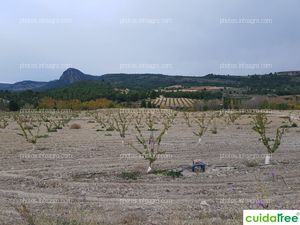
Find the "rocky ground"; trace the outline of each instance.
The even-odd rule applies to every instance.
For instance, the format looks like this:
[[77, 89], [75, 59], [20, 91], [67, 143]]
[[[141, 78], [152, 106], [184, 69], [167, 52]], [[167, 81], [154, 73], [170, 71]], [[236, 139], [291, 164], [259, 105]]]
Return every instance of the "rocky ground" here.
[[[123, 145], [117, 132], [96, 131], [100, 127], [83, 113], [79, 117], [69, 122], [69, 126], [74, 123], [80, 124], [82, 129], [72, 129], [68, 126], [42, 139], [34, 146], [26, 142], [23, 137], [19, 136], [16, 123], [12, 123], [5, 129], [0, 129], [1, 150], [0, 155], [0, 224], [7, 225], [27, 224], [17, 210], [24, 205], [33, 216], [50, 218], [69, 217], [99, 221], [104, 224], [241, 224], [242, 209], [300, 209], [300, 127], [290, 128], [284, 136], [281, 146], [273, 156], [271, 165], [263, 165], [266, 149], [259, 141], [259, 137], [251, 128], [249, 115], [245, 115], [233, 125], [226, 126], [223, 122], [218, 123], [217, 134], [207, 131], [199, 145], [198, 139], [180, 116], [164, 137], [161, 146], [167, 152], [154, 165], [155, 170], [172, 170], [181, 172], [182, 176], [173, 178], [164, 174], [146, 174], [147, 164], [128, 144]], [[273, 112], [270, 116], [273, 122], [269, 134], [275, 137], [275, 127], [281, 125], [286, 112]], [[194, 173], [190, 170], [193, 159], [199, 159], [208, 165], [205, 173]], [[126, 142], [135, 142], [135, 132], [132, 127], [126, 138]]]

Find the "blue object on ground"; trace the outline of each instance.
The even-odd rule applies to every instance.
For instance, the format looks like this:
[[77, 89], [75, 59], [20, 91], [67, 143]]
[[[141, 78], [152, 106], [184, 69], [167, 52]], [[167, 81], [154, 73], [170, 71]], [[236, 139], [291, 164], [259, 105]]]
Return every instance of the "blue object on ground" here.
[[194, 172], [195, 172], [195, 168], [201, 168], [199, 169], [203, 172], [205, 172], [206, 166], [204, 163], [200, 162], [198, 163], [193, 163], [192, 170]]

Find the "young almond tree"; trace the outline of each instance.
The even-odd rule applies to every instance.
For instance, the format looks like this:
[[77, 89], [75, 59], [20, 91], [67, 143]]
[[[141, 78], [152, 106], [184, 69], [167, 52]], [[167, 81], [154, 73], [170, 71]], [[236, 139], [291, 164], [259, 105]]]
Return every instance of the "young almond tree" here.
[[289, 125], [289, 127], [297, 127], [298, 126], [296, 122], [297, 118], [297, 117], [292, 114], [292, 112], [290, 112], [288, 117], [287, 117]]
[[10, 119], [4, 114], [0, 114], [0, 129], [5, 129], [9, 124], [8, 120]]
[[72, 115], [67, 113], [61, 113], [57, 115], [56, 116], [56, 120], [58, 125], [58, 129], [62, 129], [64, 127], [71, 121], [72, 117]]
[[225, 121], [227, 125], [234, 124], [236, 121], [237, 120], [241, 117], [241, 114], [237, 112], [230, 112], [226, 114]]
[[107, 113], [106, 116], [105, 125], [106, 123], [106, 131], [114, 131], [116, 129], [115, 125], [115, 121], [111, 113]]
[[141, 113], [137, 112], [134, 116], [134, 119], [137, 126], [141, 126], [142, 125], [142, 121], [143, 117]]
[[145, 123], [149, 130], [150, 131], [154, 131], [156, 129], [155, 126], [157, 123], [158, 118], [151, 112], [150, 112], [146, 115], [146, 119]]
[[138, 133], [136, 137], [137, 140], [140, 146], [138, 147], [137, 147], [131, 143], [128, 144], [147, 161], [149, 166], [147, 172], [148, 173], [152, 170], [152, 166], [155, 161], [157, 160], [158, 156], [165, 153], [165, 151], [161, 150], [160, 147], [161, 142], [166, 130], [164, 127], [156, 137], [154, 134], [154, 130], [149, 128], [150, 132], [150, 135], [148, 139], [145, 136], [142, 132], [140, 128], [136, 124], [135, 128]]
[[71, 120], [71, 116], [65, 113], [66, 114], [55, 112], [53, 113], [47, 113], [41, 114], [41, 119], [46, 127], [48, 132], [55, 132], [59, 129], [63, 129], [64, 126]]
[[102, 110], [98, 111], [92, 112], [89, 114], [92, 115], [97, 123], [101, 126], [101, 128], [105, 129], [107, 131], [114, 131], [115, 129], [115, 121], [112, 115], [112, 113], [111, 111], [107, 112], [106, 112]]
[[49, 114], [45, 114], [41, 115], [41, 118], [44, 123], [44, 124], [46, 127], [48, 132], [57, 132], [58, 127], [54, 120], [53, 121], [50, 117], [52, 116]]
[[107, 126], [105, 120], [105, 115], [101, 112], [95, 112], [91, 113], [91, 114], [99, 125], [103, 128], [107, 128]]
[[217, 134], [218, 130], [216, 118], [215, 117], [212, 121], [212, 123], [211, 130], [212, 134]]
[[190, 116], [188, 112], [184, 112], [183, 115], [185, 121], [189, 128], [190, 126], [191, 128]]
[[276, 129], [276, 135], [275, 139], [270, 139], [267, 135], [266, 133], [267, 127], [271, 122], [264, 113], [257, 113], [255, 117], [253, 119], [253, 123], [254, 125], [253, 130], [259, 134], [261, 143], [267, 148], [268, 155], [267, 153], [265, 160], [265, 165], [270, 164], [270, 162], [272, 155], [279, 147], [280, 146], [282, 137], [285, 131], [285, 129], [280, 127]]
[[118, 111], [118, 112], [117, 116], [113, 116], [113, 118], [115, 122], [115, 127], [116, 131], [118, 131], [120, 136], [122, 140], [122, 144], [124, 145], [124, 141], [126, 133], [128, 129], [130, 119], [129, 121], [129, 119], [128, 114], [124, 113], [125, 112]]
[[18, 134], [24, 137], [26, 141], [35, 145], [36, 144], [38, 139], [42, 137], [40, 134], [40, 129], [42, 125], [42, 120], [38, 119], [34, 119], [30, 116], [22, 115], [16, 115], [14, 118], [15, 122], [16, 121], [20, 128], [22, 133]]
[[169, 112], [171, 113], [167, 113], [162, 116], [163, 118], [162, 123], [166, 131], [166, 135], [167, 133], [167, 132], [171, 127], [174, 123], [175, 119], [177, 115], [177, 113]]
[[213, 118], [213, 116], [212, 116], [208, 118], [207, 117], [205, 113], [202, 113], [198, 116], [196, 116], [194, 122], [196, 125], [197, 126], [196, 131], [193, 131], [194, 135], [198, 136], [199, 140], [198, 139], [198, 143], [199, 145], [202, 139], [203, 134], [204, 135], [208, 128]]

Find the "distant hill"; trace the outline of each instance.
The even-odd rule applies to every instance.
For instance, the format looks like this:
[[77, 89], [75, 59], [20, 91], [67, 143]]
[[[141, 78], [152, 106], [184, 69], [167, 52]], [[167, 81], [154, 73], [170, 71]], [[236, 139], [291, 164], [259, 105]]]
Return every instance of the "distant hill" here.
[[9, 89], [9, 88], [11, 85], [12, 84], [0, 83], [0, 90], [4, 90]]
[[61, 88], [77, 82], [86, 81], [108, 81], [113, 85], [117, 87], [140, 88], [155, 88], [173, 85], [177, 84], [188, 85], [192, 85], [203, 84], [207, 82], [211, 83], [211, 81], [202, 77], [176, 76], [171, 76], [159, 74], [107, 74], [100, 76], [96, 76], [85, 74], [79, 70], [72, 68], [65, 70], [59, 79], [54, 81], [46, 82], [25, 81], [13, 84], [0, 84], [0, 90], [18, 91], [31, 90], [35, 90], [40, 91], [47, 90], [55, 88]]
[[237, 76], [225, 75], [217, 75], [211, 74], [204, 76], [172, 76], [160, 74], [107, 74], [100, 76], [95, 76], [84, 73], [77, 69], [70, 68], [63, 72], [63, 73], [58, 80], [46, 82], [24, 81], [13, 84], [0, 84], [0, 90], [17, 91], [23, 91], [27, 90], [42, 91], [67, 87], [75, 83], [79, 83], [83, 81], [104, 81], [109, 83], [114, 87], [137, 89], [158, 89], [156, 88], [175, 85], [192, 86], [219, 86], [244, 88], [250, 93], [260, 93], [264, 94], [269, 93], [275, 93], [279, 92], [283, 94], [289, 94], [300, 93], [300, 71], [291, 71], [262, 75]]
[[40, 88], [46, 85], [49, 82], [45, 82], [29, 81], [23, 81], [13, 84], [0, 84], [0, 90], [17, 91], [32, 90]]
[[63, 73], [59, 79], [47, 82], [25, 81], [20, 82], [13, 84], [0, 84], [0, 90], [17, 91], [33, 90], [37, 91], [50, 90], [48, 89], [61, 88], [70, 85], [77, 82], [83, 81], [87, 81], [100, 80], [100, 76], [96, 76], [88, 75], [83, 73], [79, 70], [72, 68], [70, 68], [63, 72]]
[[61, 82], [67, 84], [72, 84], [76, 82], [83, 81], [89, 81], [98, 80], [101, 78], [98, 76], [94, 76], [85, 74], [79, 70], [78, 69], [70, 68], [65, 71], [64, 71], [59, 80]]

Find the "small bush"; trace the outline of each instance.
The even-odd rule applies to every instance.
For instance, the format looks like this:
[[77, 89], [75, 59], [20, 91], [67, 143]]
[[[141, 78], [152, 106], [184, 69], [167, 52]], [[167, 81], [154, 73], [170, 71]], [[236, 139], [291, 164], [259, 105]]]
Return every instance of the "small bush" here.
[[150, 129], [149, 127], [148, 131], [158, 131], [158, 129], [152, 128], [154, 129]]
[[216, 128], [212, 128], [211, 132], [213, 133], [211, 134], [217, 134], [217, 129]]
[[130, 180], [137, 180], [137, 179], [141, 174], [139, 172], [135, 171], [133, 172], [122, 172], [121, 176], [123, 179]]
[[38, 135], [37, 138], [48, 138], [50, 136], [46, 134], [44, 135]]
[[157, 175], [164, 176], [168, 176], [173, 178], [180, 177], [182, 176], [181, 172], [177, 171], [165, 170], [159, 170], [155, 171], [152, 173]]
[[51, 132], [57, 132], [57, 129], [53, 128], [52, 128], [48, 130], [49, 134]]
[[295, 123], [292, 123], [291, 127], [297, 127], [299, 126]]
[[31, 212], [26, 206], [22, 204], [21, 207], [17, 208], [15, 208], [15, 209], [21, 217], [27, 224], [32, 225], [36, 225], [34, 216]]
[[70, 127], [70, 129], [81, 129], [81, 125], [74, 123], [76, 124], [72, 124]]
[[299, 126], [295, 123], [290, 124], [292, 125], [290, 125], [285, 124], [279, 127], [283, 128], [295, 128]]
[[251, 161], [246, 161], [244, 164], [248, 167], [255, 167], [259, 165], [259, 163], [255, 160], [249, 160]]

